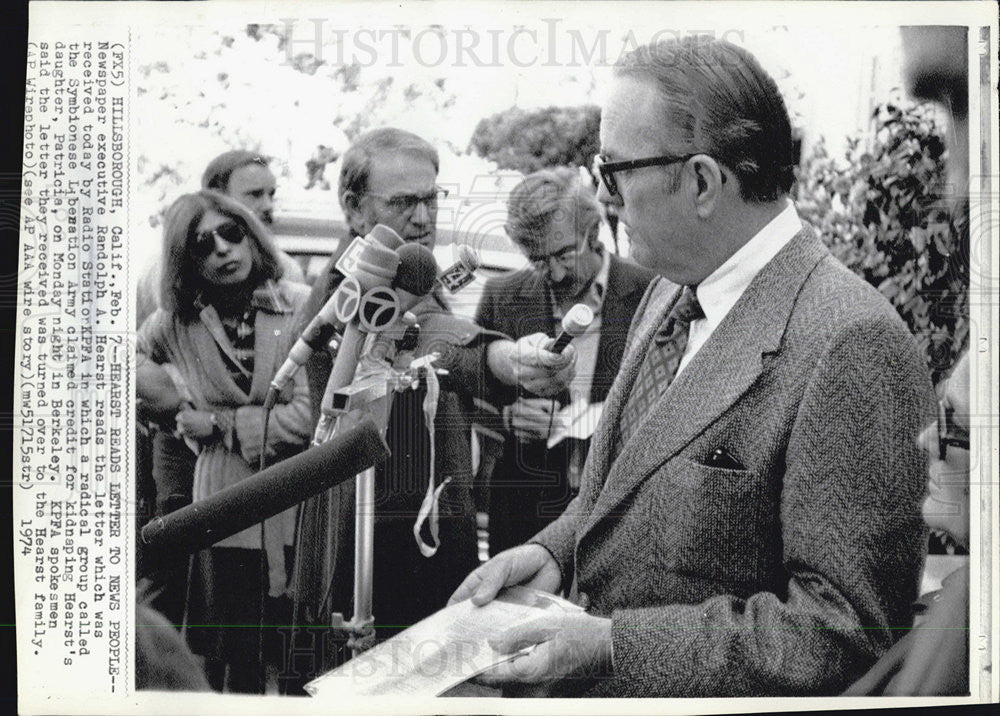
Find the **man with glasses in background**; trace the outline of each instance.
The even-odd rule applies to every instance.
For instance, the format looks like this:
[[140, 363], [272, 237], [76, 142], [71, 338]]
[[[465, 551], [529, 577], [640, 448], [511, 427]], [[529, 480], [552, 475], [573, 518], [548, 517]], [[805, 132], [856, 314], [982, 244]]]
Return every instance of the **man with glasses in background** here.
[[[422, 326], [414, 353], [418, 357], [432, 350], [442, 354], [436, 365], [448, 372], [440, 378], [440, 392], [436, 409], [434, 482], [442, 490], [437, 497], [438, 549], [428, 557], [423, 550], [432, 539], [424, 525], [419, 546], [413, 530], [429, 484], [431, 449], [423, 403], [427, 388], [395, 392], [386, 437], [392, 456], [377, 472], [374, 541], [373, 610], [376, 639], [383, 640], [443, 607], [452, 591], [478, 562], [475, 511], [472, 499], [471, 428], [472, 398], [483, 391], [482, 367], [488, 343], [501, 342], [516, 354], [517, 345], [450, 312], [437, 285], [432, 293], [410, 310]], [[390, 227], [406, 242], [415, 242], [434, 250], [438, 205], [448, 192], [437, 185], [439, 153], [424, 139], [397, 128], [381, 128], [362, 134], [344, 154], [340, 170], [338, 196], [350, 234], [314, 282], [312, 294], [300, 313], [298, 323], [300, 332], [330, 297], [343, 278], [334, 266], [352, 238], [367, 235], [377, 223]], [[296, 624], [329, 625], [331, 612], [351, 613], [354, 537], [354, 488], [350, 482], [302, 505], [296, 560]], [[306, 365], [313, 404], [314, 423], [319, 418], [322, 399], [334, 360], [330, 351], [318, 351]], [[294, 660], [289, 671], [307, 678], [332, 667], [328, 646], [322, 658]], [[541, 381], [569, 372], [569, 359], [557, 355], [556, 368], [542, 367], [525, 373]], [[320, 654], [322, 630], [306, 629], [299, 632]], [[298, 642], [293, 649], [299, 654], [310, 647]], [[369, 633], [361, 643], [371, 644]]]
[[[609, 253], [599, 240], [600, 214], [595, 194], [575, 170], [563, 167], [538, 171], [526, 177], [509, 195], [506, 233], [531, 261], [532, 266], [512, 275], [491, 280], [485, 288], [476, 319], [479, 325], [517, 339], [540, 333], [553, 338], [560, 332], [560, 321], [576, 303], [588, 305], [595, 317], [587, 331], [573, 340], [577, 356], [574, 377], [567, 388], [548, 398], [515, 386], [501, 386], [494, 394], [503, 411], [504, 445], [489, 482], [489, 551], [492, 556], [527, 540], [560, 515], [577, 491], [597, 412], [606, 395], [621, 362], [625, 338], [638, 305], [654, 273]], [[495, 346], [491, 373], [516, 372], [516, 366], [503, 366], [503, 345]], [[566, 432], [566, 421], [575, 419], [584, 424], [550, 448], [548, 442], [553, 435]]]
[[926, 462], [915, 438], [931, 418], [933, 398], [925, 360], [902, 320], [880, 294], [840, 264], [798, 216], [788, 196], [794, 175], [789, 116], [774, 81], [747, 51], [728, 42], [690, 36], [638, 48], [620, 60], [601, 116], [600, 200], [614, 204], [630, 238], [633, 259], [658, 273], [640, 306], [618, 374], [593, 437], [579, 495], [560, 517], [525, 544], [508, 550], [473, 572], [451, 599], [486, 604], [505, 585], [522, 584], [575, 597], [586, 612], [546, 615], [527, 626], [508, 629], [493, 645], [501, 652], [524, 652], [482, 677], [487, 683], [544, 685], [550, 693], [642, 697], [686, 697], [836, 694], [863, 673], [910, 626], [928, 536], [919, 516]]

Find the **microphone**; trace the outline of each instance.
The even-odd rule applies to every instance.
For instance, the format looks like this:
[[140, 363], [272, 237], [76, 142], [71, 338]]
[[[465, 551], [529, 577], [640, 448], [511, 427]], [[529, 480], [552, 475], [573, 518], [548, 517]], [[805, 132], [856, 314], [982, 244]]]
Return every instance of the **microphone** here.
[[365, 238], [359, 237], [354, 240], [336, 265], [345, 277], [339, 284], [334, 292], [295, 342], [286, 359], [272, 380], [264, 407], [270, 410], [276, 401], [277, 395], [291, 380], [300, 367], [310, 358], [313, 353], [329, 343], [335, 334], [342, 334], [347, 325], [358, 311], [362, 295], [376, 286], [387, 286], [394, 279], [400, 260], [394, 249], [403, 245], [402, 239], [391, 228], [378, 223]]
[[401, 246], [397, 255], [400, 261], [392, 287], [378, 285], [364, 294], [359, 305], [357, 316], [344, 330], [342, 343], [331, 372], [323, 404], [328, 405], [328, 396], [332, 401], [332, 393], [350, 384], [354, 378], [363, 341], [362, 332], [376, 332], [391, 326], [400, 314], [412, 307], [432, 289], [436, 277], [437, 267], [432, 252], [421, 245], [412, 243]]
[[421, 299], [432, 291], [437, 280], [437, 264], [432, 251], [419, 244], [411, 243], [400, 247], [397, 252], [400, 258], [400, 263], [392, 284], [400, 299], [400, 311], [404, 312], [410, 309]]
[[467, 245], [458, 246], [458, 260], [451, 266], [443, 271], [437, 278], [437, 282], [451, 293], [456, 293], [475, 279], [474, 273], [481, 264], [480, 256], [473, 248]]
[[377, 363], [389, 359], [392, 344], [403, 338], [408, 330], [413, 329], [414, 343], [416, 338], [414, 334], [418, 328], [415, 317], [408, 311], [432, 291], [437, 281], [437, 264], [432, 252], [422, 245], [412, 243], [401, 246], [398, 252], [401, 260], [399, 269], [393, 282], [392, 290], [396, 298], [399, 314], [399, 320], [383, 321], [376, 327], [368, 317], [370, 296], [363, 298], [359, 317], [363, 326], [377, 333], [366, 345], [365, 355]]
[[139, 555], [151, 569], [159, 558], [183, 556], [198, 551], [271, 517], [327, 489], [345, 481], [388, 458], [389, 449], [371, 418], [365, 418], [356, 425], [322, 444], [274, 465], [212, 496], [153, 520], [142, 529], [139, 542]]
[[588, 305], [580, 303], [573, 306], [566, 314], [562, 320], [562, 329], [559, 335], [553, 342], [548, 350], [554, 353], [562, 353], [569, 344], [573, 338], [583, 334], [594, 319], [593, 311]]

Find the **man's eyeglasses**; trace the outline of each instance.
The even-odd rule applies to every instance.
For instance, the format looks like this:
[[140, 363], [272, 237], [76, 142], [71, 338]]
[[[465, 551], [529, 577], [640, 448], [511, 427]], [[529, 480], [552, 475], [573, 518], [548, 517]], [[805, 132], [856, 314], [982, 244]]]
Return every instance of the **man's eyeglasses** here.
[[938, 400], [938, 419], [937, 424], [939, 452], [939, 460], [946, 460], [948, 446], [966, 450], [970, 450], [970, 440], [968, 427], [955, 423], [954, 410], [947, 398], [943, 398]]
[[403, 194], [390, 196], [374, 193], [367, 194], [383, 201], [389, 210], [398, 215], [409, 213], [415, 210], [418, 205], [423, 204], [429, 210], [436, 210], [440, 201], [448, 196], [449, 190], [436, 186], [433, 191], [425, 194]]
[[[633, 160], [610, 162], [601, 154], [595, 155], [593, 165], [606, 189], [612, 197], [620, 197], [614, 173], [655, 166], [666, 166], [687, 160], [704, 152], [696, 152], [682, 155], [665, 155]], [[722, 178], [724, 184], [726, 179], [723, 173]]]
[[235, 221], [230, 221], [212, 229], [200, 232], [195, 237], [192, 247], [193, 254], [203, 258], [208, 256], [216, 249], [216, 239], [220, 239], [230, 244], [236, 245], [242, 242], [246, 236], [246, 232], [243, 226]]

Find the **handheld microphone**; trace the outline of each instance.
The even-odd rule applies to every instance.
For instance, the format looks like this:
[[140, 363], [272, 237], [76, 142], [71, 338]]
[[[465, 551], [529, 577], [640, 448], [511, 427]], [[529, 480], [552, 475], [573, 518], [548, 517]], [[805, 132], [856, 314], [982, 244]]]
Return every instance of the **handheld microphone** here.
[[154, 568], [159, 558], [181, 556], [198, 551], [279, 513], [384, 461], [389, 455], [389, 450], [374, 422], [367, 418], [320, 446], [312, 448], [264, 470], [205, 499], [153, 520], [142, 529], [138, 547], [145, 567]]
[[473, 248], [467, 245], [458, 246], [458, 260], [451, 266], [443, 271], [437, 278], [437, 282], [451, 293], [456, 293], [475, 279], [475, 272], [481, 264], [480, 256]]
[[592, 309], [585, 304], [575, 304], [566, 314], [562, 320], [562, 330], [549, 349], [552, 353], [562, 353], [569, 344], [572, 339], [584, 333], [595, 318]]
[[401, 260], [394, 249], [403, 245], [402, 239], [391, 228], [378, 223], [366, 237], [357, 237], [337, 263], [337, 267], [345, 276], [329, 299], [307, 326], [290, 351], [288, 356], [273, 378], [264, 407], [270, 409], [276, 401], [277, 395], [290, 381], [301, 366], [305, 364], [313, 353], [328, 344], [333, 337], [343, 333], [347, 325], [357, 313], [363, 294], [378, 286], [388, 286], [394, 279]]

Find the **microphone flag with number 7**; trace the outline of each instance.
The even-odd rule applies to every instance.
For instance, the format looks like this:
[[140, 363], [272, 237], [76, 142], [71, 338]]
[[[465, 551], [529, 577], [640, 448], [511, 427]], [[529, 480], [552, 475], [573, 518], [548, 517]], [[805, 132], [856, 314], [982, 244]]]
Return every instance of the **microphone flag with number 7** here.
[[394, 279], [401, 260], [395, 250], [403, 245], [402, 239], [391, 228], [378, 223], [367, 236], [355, 238], [336, 265], [345, 277], [328, 300], [308, 325], [294, 345], [272, 381], [268, 396], [272, 403], [298, 370], [316, 350], [323, 348], [336, 334], [343, 334], [346, 327], [358, 313], [364, 294], [379, 286], [388, 286]]

